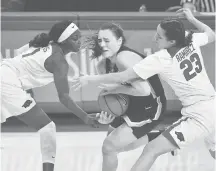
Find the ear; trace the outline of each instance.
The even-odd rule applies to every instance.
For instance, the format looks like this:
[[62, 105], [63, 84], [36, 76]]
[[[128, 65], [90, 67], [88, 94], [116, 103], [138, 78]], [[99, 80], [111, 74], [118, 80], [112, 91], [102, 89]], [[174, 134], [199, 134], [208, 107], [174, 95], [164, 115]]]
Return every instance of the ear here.
[[123, 38], [121, 36], [118, 40], [118, 45], [121, 46], [123, 42]]
[[176, 40], [170, 40], [170, 44], [173, 46], [176, 45]]

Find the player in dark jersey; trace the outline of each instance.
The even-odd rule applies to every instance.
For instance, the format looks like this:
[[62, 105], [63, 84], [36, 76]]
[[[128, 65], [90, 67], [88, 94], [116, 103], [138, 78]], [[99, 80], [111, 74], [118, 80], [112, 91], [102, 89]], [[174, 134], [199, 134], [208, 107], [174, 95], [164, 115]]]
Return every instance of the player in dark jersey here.
[[[131, 149], [137, 148], [141, 144], [146, 143], [154, 138], [150, 136], [149, 132], [153, 130], [159, 123], [166, 105], [166, 99], [162, 85], [158, 76], [156, 75], [146, 80], [148, 81], [139, 80], [129, 83], [125, 83], [114, 85], [103, 85], [103, 87], [106, 91], [103, 95], [111, 93], [119, 93], [128, 94], [130, 99], [129, 107], [125, 114], [114, 119], [110, 125], [108, 131], [108, 135], [104, 141], [102, 149], [103, 155], [103, 171], [113, 171], [117, 169], [118, 162], [117, 155], [120, 152]], [[93, 36], [87, 40], [95, 45], [89, 48], [93, 50], [92, 58], [98, 58], [102, 55], [103, 58], [98, 62], [97, 69], [99, 74], [102, 74], [114, 72], [123, 71], [141, 61], [145, 56], [125, 46], [125, 38], [121, 27], [113, 23], [105, 23], [99, 30], [96, 36]]]
[[86, 85], [90, 82], [99, 82], [105, 80], [106, 83], [117, 83], [126, 82], [140, 78], [145, 80], [156, 74], [160, 75], [161, 78], [169, 84], [182, 104], [181, 112], [182, 116], [179, 120], [174, 123], [161, 134], [145, 146], [141, 155], [130, 171], [149, 171], [157, 158], [166, 153], [177, 149], [181, 149], [198, 140], [203, 139], [212, 157], [215, 158], [215, 115], [215, 90], [207, 74], [204, 63], [204, 56], [202, 55], [200, 47], [215, 41], [215, 32], [210, 27], [196, 19], [190, 10], [184, 8], [177, 11], [177, 16], [186, 18], [200, 32], [196, 33], [192, 31], [186, 31], [182, 22], [178, 19], [165, 19], [158, 24], [155, 36], [155, 40], [160, 50], [151, 55], [148, 56], [140, 62], [132, 67], [122, 72], [95, 76], [88, 76], [79, 78], [75, 87], [79, 87], [81, 85]]

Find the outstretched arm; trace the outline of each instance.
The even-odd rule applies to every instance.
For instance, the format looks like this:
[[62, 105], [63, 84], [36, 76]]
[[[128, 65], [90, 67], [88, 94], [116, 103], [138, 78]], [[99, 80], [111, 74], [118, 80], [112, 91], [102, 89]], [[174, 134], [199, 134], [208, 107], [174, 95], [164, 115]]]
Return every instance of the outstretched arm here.
[[90, 118], [87, 113], [80, 108], [73, 100], [69, 95], [69, 87], [67, 75], [68, 73], [68, 69], [69, 67], [65, 59], [57, 56], [58, 57], [53, 57], [52, 66], [52, 72], [54, 76], [54, 81], [58, 94], [60, 102], [66, 107], [74, 114], [81, 119], [84, 123], [94, 125], [94, 121], [90, 119]]
[[191, 11], [188, 9], [184, 8], [177, 11], [177, 13], [178, 16], [184, 17], [191, 23], [201, 32], [206, 33], [206, 34], [208, 37], [208, 43], [210, 43], [215, 41], [215, 36], [216, 36], [214, 31], [207, 25], [195, 18]]

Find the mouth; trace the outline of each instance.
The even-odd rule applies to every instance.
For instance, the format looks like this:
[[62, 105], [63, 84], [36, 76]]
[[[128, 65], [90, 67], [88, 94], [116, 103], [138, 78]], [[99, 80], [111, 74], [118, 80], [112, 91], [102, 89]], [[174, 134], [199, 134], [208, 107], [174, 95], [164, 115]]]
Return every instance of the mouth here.
[[108, 50], [102, 50], [102, 53], [104, 53], [108, 52]]

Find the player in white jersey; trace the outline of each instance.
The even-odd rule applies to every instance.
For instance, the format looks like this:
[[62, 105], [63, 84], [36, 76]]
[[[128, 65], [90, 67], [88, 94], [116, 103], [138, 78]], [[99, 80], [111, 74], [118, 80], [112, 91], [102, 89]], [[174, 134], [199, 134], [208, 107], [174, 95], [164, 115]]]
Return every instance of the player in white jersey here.
[[73, 87], [76, 89], [91, 82], [118, 83], [131, 81], [141, 78], [145, 80], [153, 75], [158, 74], [170, 85], [182, 103], [183, 107], [181, 111], [182, 115], [183, 115], [181, 119], [172, 125], [160, 135], [152, 141], [146, 145], [140, 157], [130, 171], [148, 171], [151, 167], [158, 156], [185, 146], [199, 138], [203, 138], [211, 155], [215, 158], [215, 117], [216, 113], [214, 109], [215, 91], [207, 75], [203, 61], [203, 56], [199, 47], [215, 41], [215, 32], [209, 27], [195, 18], [189, 9], [180, 9], [177, 13], [178, 16], [187, 18], [189, 22], [193, 24], [201, 33], [194, 33], [190, 32], [186, 34], [182, 22], [176, 19], [170, 19], [162, 21], [157, 27], [156, 42], [161, 50], [147, 57], [133, 67], [122, 72], [95, 76], [86, 76], [75, 79], [76, 85]]
[[69, 88], [67, 75], [69, 66], [65, 58], [65, 55], [70, 52], [75, 52], [79, 51], [80, 45], [80, 37], [81, 37], [79, 29], [72, 21], [62, 21], [53, 26], [48, 34], [42, 33], [36, 36], [29, 44], [24, 47], [25, 50], [19, 55], [13, 58], [3, 60], [1, 64], [1, 92], [2, 98], [1, 123], [6, 121], [7, 118], [15, 116], [29, 126], [36, 129], [40, 134], [41, 149], [43, 166], [43, 171], [54, 171], [54, 166], [56, 154], [56, 126], [43, 110], [38, 106], [33, 98], [25, 91], [34, 88], [44, 86], [54, 81], [57, 90], [60, 102], [87, 124], [95, 126], [95, 119], [87, 115], [72, 99], [69, 95]]

